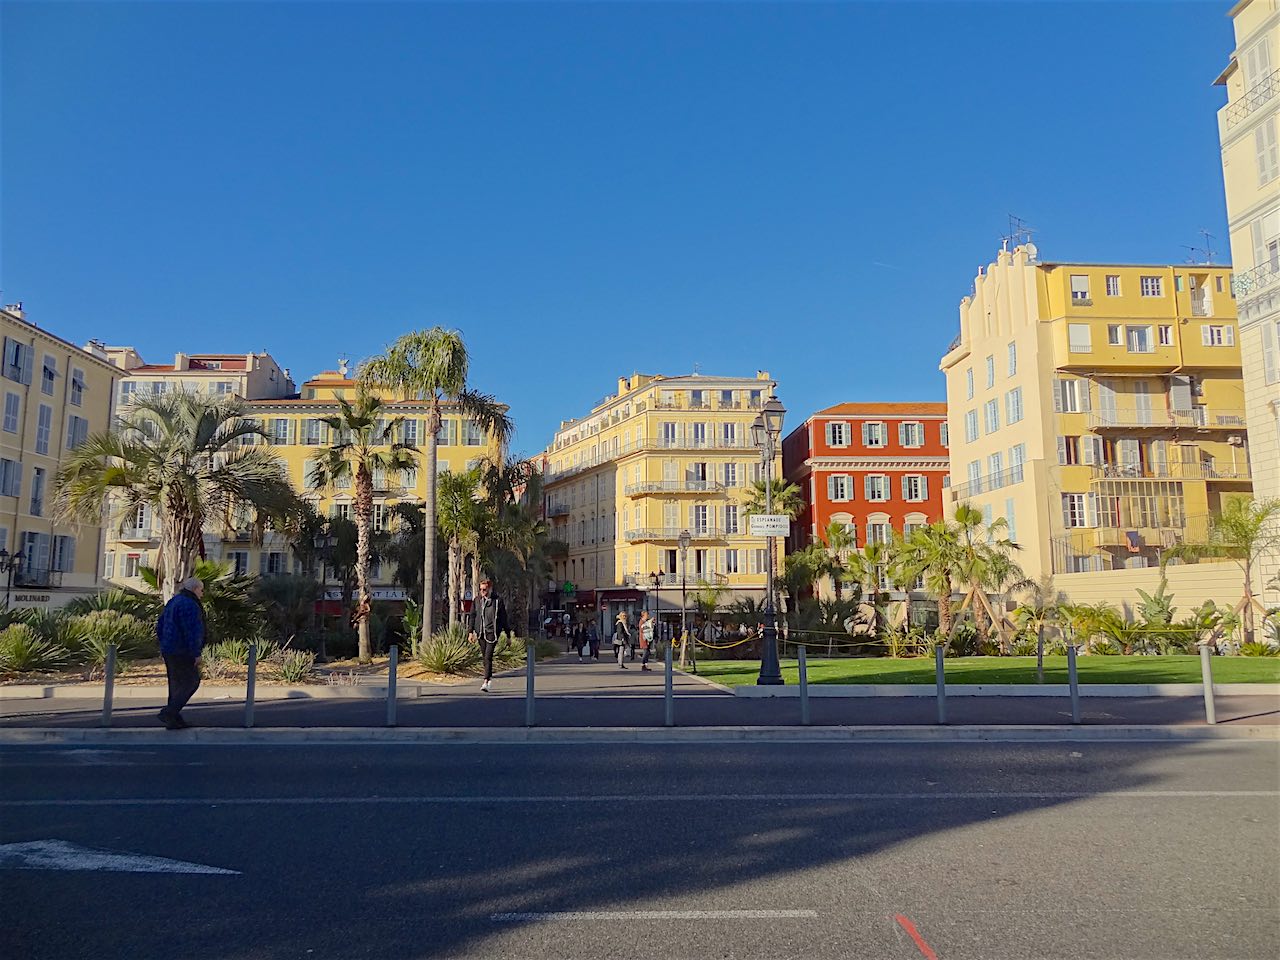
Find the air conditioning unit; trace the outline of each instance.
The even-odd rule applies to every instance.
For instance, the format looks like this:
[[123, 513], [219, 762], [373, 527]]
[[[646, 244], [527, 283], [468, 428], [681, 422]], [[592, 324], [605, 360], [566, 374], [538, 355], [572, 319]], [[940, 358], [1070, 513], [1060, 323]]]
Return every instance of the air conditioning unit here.
[[1229, 445], [1238, 447], [1244, 445], [1244, 438], [1239, 435], [1228, 435], [1227, 441]]

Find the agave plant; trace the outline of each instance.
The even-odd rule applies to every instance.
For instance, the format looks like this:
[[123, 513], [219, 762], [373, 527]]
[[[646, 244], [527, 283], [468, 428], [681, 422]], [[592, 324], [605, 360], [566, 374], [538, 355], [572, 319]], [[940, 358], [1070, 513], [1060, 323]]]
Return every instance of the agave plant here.
[[0, 669], [20, 672], [55, 669], [64, 665], [69, 659], [68, 650], [42, 637], [29, 624], [12, 624], [0, 632]]

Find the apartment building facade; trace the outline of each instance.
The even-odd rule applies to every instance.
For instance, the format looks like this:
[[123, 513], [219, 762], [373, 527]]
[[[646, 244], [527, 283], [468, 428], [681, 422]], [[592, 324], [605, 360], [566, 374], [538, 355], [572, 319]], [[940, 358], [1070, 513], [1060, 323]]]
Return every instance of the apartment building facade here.
[[118, 373], [97, 345], [81, 349], [28, 321], [20, 303], [0, 308], [4, 352], [0, 383], [4, 403], [0, 437], [0, 543], [8, 561], [21, 557], [11, 571], [0, 569], [0, 588], [5, 591], [6, 604], [16, 608], [59, 608], [75, 597], [94, 592], [99, 584], [103, 536], [102, 524], [68, 524], [57, 521], [54, 506], [54, 481], [67, 455], [90, 435], [108, 429]]
[[794, 522], [788, 548], [801, 549], [814, 542], [827, 543], [827, 529], [832, 522], [844, 525], [858, 549], [872, 542], [888, 542], [893, 531], [904, 534], [940, 518], [949, 470], [949, 431], [946, 403], [841, 403], [813, 414], [785, 438], [783, 445], [784, 472], [788, 480], [799, 486], [806, 508]]
[[1073, 584], [1071, 576], [1158, 567], [1161, 551], [1178, 542], [1202, 539], [1225, 498], [1250, 492], [1250, 461], [1230, 267], [1209, 265], [1157, 266], [1041, 263], [1034, 244], [1008, 249], [976, 277], [973, 294], [961, 301], [959, 334], [940, 363], [947, 380], [951, 472], [950, 503], [968, 502], [990, 518], [1005, 517], [1025, 571], [1033, 578], [1054, 574], [1061, 590]]
[[[669, 618], [679, 614], [682, 571], [690, 596], [703, 583], [723, 588], [722, 608], [743, 597], [763, 600], [766, 575], [765, 539], [749, 537], [743, 503], [748, 486], [764, 474], [760, 451], [752, 443], [750, 427], [765, 401], [775, 395], [776, 383], [763, 371], [750, 378], [696, 375], [667, 377], [636, 374], [618, 379], [617, 392], [595, 405], [587, 416], [562, 423], [544, 454], [546, 512], [552, 537], [567, 544], [567, 553], [553, 564], [554, 583], [543, 603], [583, 618], [594, 616], [607, 628], [619, 612], [659, 609]], [[680, 567], [679, 536], [686, 529], [691, 537], [684, 572]], [[774, 477], [781, 477], [781, 451], [774, 460]], [[649, 577], [662, 573], [656, 594]]]
[[[1239, 325], [1249, 442], [1252, 453], [1254, 492], [1259, 499], [1280, 498], [1280, 145], [1280, 12], [1276, 0], [1243, 0], [1231, 9], [1236, 42], [1227, 67], [1215, 81], [1226, 88], [1227, 102], [1217, 113]], [[1280, 555], [1262, 557], [1263, 602], [1268, 606], [1280, 606]]]

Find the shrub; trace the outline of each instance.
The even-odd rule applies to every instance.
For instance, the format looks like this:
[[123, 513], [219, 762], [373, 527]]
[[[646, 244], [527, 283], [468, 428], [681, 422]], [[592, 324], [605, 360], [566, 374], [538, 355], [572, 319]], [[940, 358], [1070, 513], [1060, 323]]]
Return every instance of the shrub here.
[[132, 615], [113, 610], [97, 610], [72, 619], [85, 635], [85, 651], [97, 660], [90, 660], [91, 665], [99, 665], [105, 661], [105, 649], [114, 643], [121, 658], [159, 656], [154, 631], [147, 623]]
[[34, 609], [23, 612], [23, 622], [32, 628], [37, 637], [65, 650], [73, 657], [82, 649], [85, 638], [85, 629], [78, 619], [67, 615], [65, 611], [50, 611]]
[[315, 661], [315, 655], [308, 651], [289, 650], [283, 654], [276, 666], [277, 678], [287, 683], [298, 683], [304, 681], [311, 675]]
[[1280, 657], [1280, 647], [1276, 647], [1264, 642], [1255, 642], [1242, 643], [1240, 650], [1240, 655], [1251, 657]]
[[1105, 638], [1094, 638], [1088, 645], [1087, 649], [1090, 654], [1097, 655], [1120, 655], [1122, 651], [1118, 644], [1113, 639]]
[[69, 659], [68, 651], [59, 645], [41, 637], [29, 624], [12, 624], [0, 632], [0, 669], [22, 672], [57, 668], [63, 666]]
[[[433, 672], [445, 674], [459, 674], [468, 672], [480, 662], [481, 657], [479, 645], [468, 640], [466, 632], [460, 625], [453, 625], [436, 632], [420, 645], [417, 660], [425, 668]], [[501, 642], [494, 660], [500, 662], [499, 656], [502, 652]]]
[[223, 661], [229, 664], [243, 666], [248, 664], [249, 642], [244, 640], [227, 640], [219, 643], [209, 645], [204, 652], [204, 658], [215, 661]]
[[203, 679], [216, 681], [228, 678], [231, 674], [233, 665], [230, 661], [209, 656], [209, 650], [206, 650], [205, 656], [201, 660], [201, 675]]

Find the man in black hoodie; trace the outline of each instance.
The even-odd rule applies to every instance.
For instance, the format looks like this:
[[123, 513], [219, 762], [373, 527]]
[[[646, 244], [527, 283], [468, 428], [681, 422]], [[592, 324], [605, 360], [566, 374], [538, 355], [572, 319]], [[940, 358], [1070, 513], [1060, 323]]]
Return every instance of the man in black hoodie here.
[[503, 601], [493, 595], [492, 581], [488, 578], [483, 578], [479, 585], [480, 595], [474, 603], [471, 614], [469, 640], [480, 643], [484, 666], [484, 678], [481, 688], [482, 692], [489, 692], [493, 669], [493, 659], [500, 634], [508, 631], [507, 612]]

